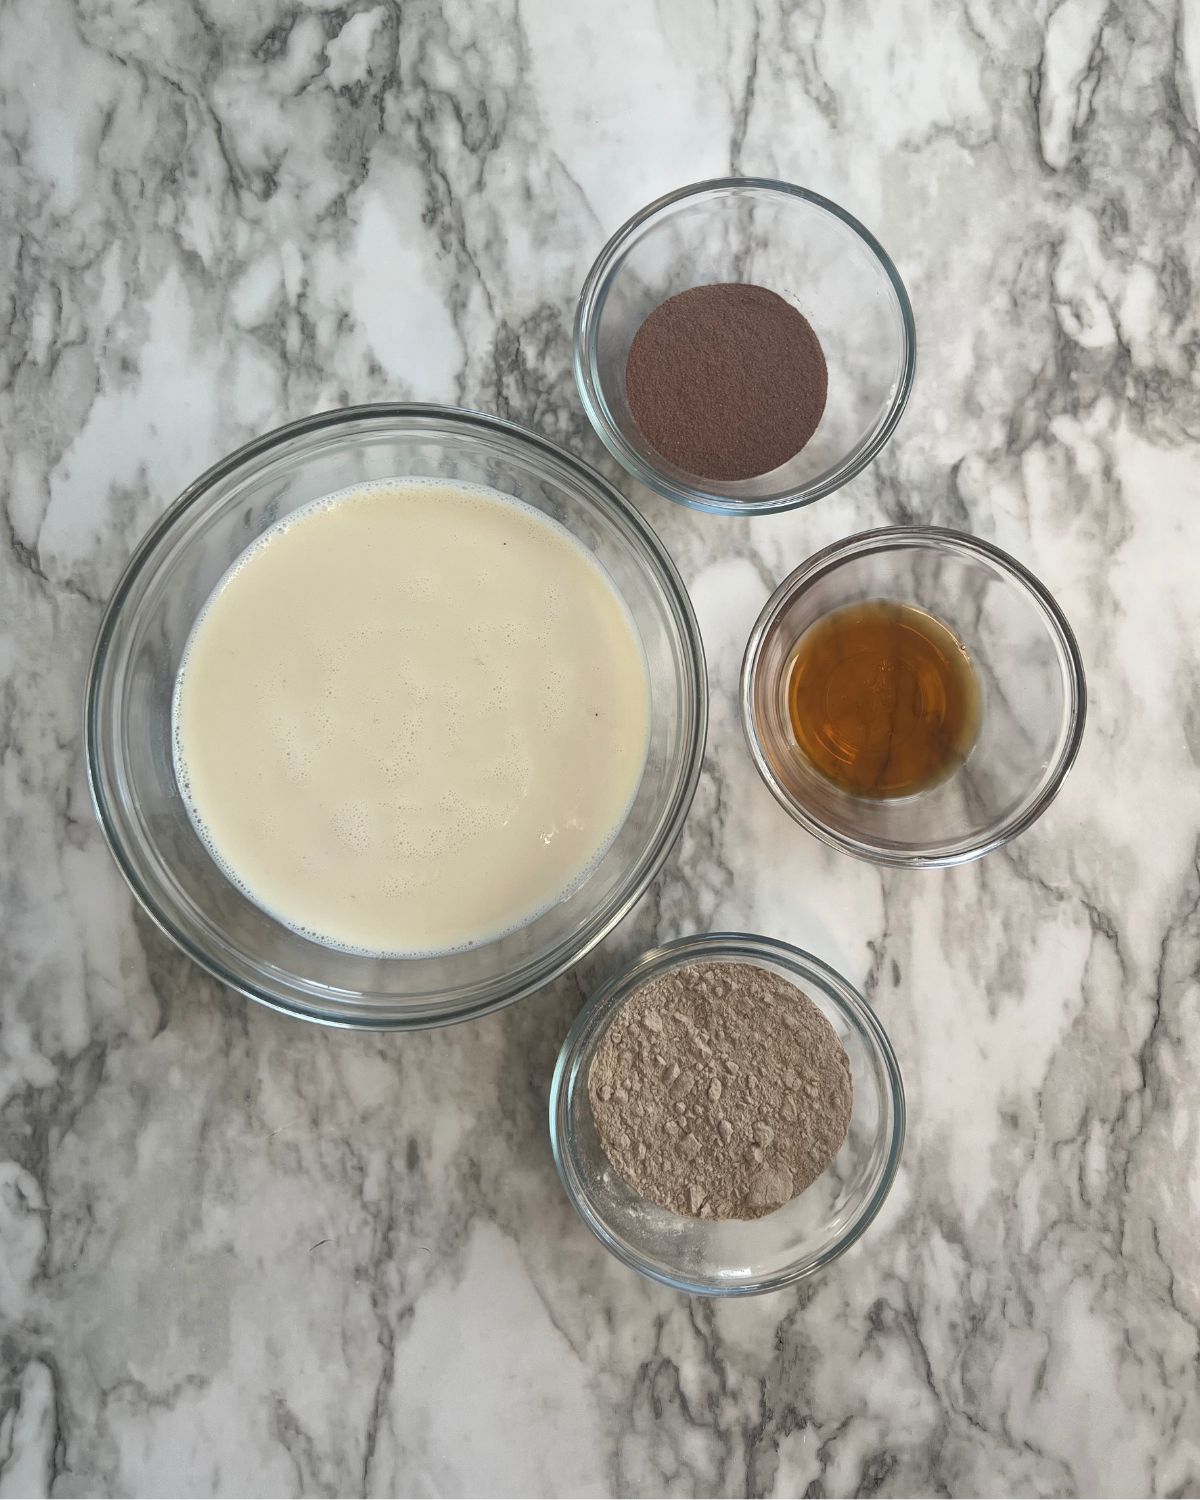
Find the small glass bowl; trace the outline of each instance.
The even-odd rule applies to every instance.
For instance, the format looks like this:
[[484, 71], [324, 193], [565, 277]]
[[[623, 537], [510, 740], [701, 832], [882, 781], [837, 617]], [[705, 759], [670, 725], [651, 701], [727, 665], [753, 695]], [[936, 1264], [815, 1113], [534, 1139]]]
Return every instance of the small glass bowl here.
[[[867, 465], [891, 435], [908, 399], [915, 368], [915, 328], [910, 301], [896, 268], [870, 232], [840, 206], [806, 189], [770, 179], [734, 178], [707, 181], [680, 189], [644, 207], [609, 240], [587, 276], [578, 304], [574, 332], [574, 367], [582, 403], [594, 428], [611, 453], [637, 480], [674, 501], [708, 511], [731, 514], [773, 513], [808, 504], [838, 489]], [[626, 361], [634, 336], [649, 313], [667, 298], [696, 285], [719, 282], [755, 283], [776, 292], [797, 307], [815, 329], [828, 365], [828, 399], [820, 425], [802, 452], [777, 469], [750, 479], [729, 482], [698, 477], [674, 466], [647, 443], [634, 422], [625, 394]]]
[[[421, 1028], [463, 1020], [518, 1000], [572, 966], [630, 910], [659, 870], [681, 829], [698, 780], [707, 724], [707, 684], [701, 640], [685, 587], [658, 538], [632, 507], [595, 472], [540, 437], [493, 417], [436, 406], [378, 404], [321, 413], [273, 431], [234, 453], [199, 478], [150, 529], [119, 582], [101, 624], [87, 685], [85, 735], [89, 783], [104, 837], [135, 895], [162, 930], [216, 978], [268, 1006], [323, 1024], [374, 1029]], [[250, 900], [225, 876], [196, 833], [177, 785], [172, 752], [171, 698], [179, 663], [197, 615], [232, 562], [271, 525], [313, 500], [363, 482], [411, 475], [484, 484], [531, 504], [566, 527], [604, 566], [629, 610], [645, 654], [651, 692], [648, 758], [632, 806], [611, 845], [572, 892], [518, 930], [469, 950], [427, 957], [375, 958], [324, 946], [283, 925]]]
[[[959, 864], [997, 849], [1032, 825], [1054, 798], [1078, 753], [1087, 712], [1084, 668], [1072, 630], [1053, 597], [1020, 563], [993, 545], [963, 533], [935, 528], [884, 528], [854, 536], [816, 554], [784, 580], [766, 604], [749, 638], [741, 672], [741, 716], [751, 755], [768, 788], [795, 820], [834, 848], [889, 866], [928, 867]], [[796, 742], [786, 704], [788, 659], [803, 631], [837, 607], [880, 599], [916, 605], [947, 625], [963, 645], [978, 676], [982, 704], [979, 734], [966, 760], [946, 781], [926, 791], [892, 801], [863, 798], [839, 789], [813, 767]]]
[[[867, 1228], [885, 1201], [898, 1167], [905, 1131], [904, 1093], [898, 1064], [887, 1036], [868, 1002], [826, 963], [788, 944], [749, 934], [721, 933], [676, 939], [646, 953], [603, 985], [580, 1011], [559, 1053], [548, 1106], [553, 1154], [566, 1194], [588, 1228], [620, 1261], [652, 1279], [693, 1295], [742, 1296], [774, 1291], [804, 1279], [839, 1258]], [[757, 1220], [719, 1222], [681, 1217], [639, 1196], [618, 1176], [599, 1143], [588, 1095], [588, 1075], [598, 1044], [626, 998], [648, 981], [695, 961], [751, 964], [778, 974], [799, 987], [823, 1011], [844, 1046], [850, 1062], [854, 1098], [849, 1134], [832, 1166], [805, 1191], [778, 1210]]]

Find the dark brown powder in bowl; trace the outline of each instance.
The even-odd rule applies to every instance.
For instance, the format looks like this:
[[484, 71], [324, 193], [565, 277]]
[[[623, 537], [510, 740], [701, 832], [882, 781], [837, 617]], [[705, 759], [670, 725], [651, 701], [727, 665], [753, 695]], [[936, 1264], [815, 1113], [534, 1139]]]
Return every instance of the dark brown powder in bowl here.
[[848, 1132], [854, 1100], [848, 1055], [827, 1019], [809, 998], [782, 976], [749, 963], [688, 963], [646, 984], [625, 1000], [598, 1046], [588, 1076], [589, 1101], [602, 1148], [622, 1178], [640, 1195], [684, 1217], [754, 1219], [772, 1212], [806, 1189], [834, 1160]]
[[676, 467], [703, 479], [733, 481], [765, 475], [794, 457], [810, 440], [825, 410], [828, 380], [826, 362], [815, 332], [800, 312], [782, 297], [760, 285], [719, 283], [692, 288], [668, 299], [649, 314], [636, 333], [626, 363], [626, 395], [634, 421], [649, 445]]

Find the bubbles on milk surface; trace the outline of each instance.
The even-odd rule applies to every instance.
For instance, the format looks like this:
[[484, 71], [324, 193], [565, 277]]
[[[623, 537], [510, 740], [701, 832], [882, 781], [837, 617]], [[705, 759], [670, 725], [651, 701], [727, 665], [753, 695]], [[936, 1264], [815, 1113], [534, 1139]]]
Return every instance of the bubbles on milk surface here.
[[[609, 847], [633, 800], [645, 761], [648, 714], [647, 670], [634, 624], [601, 564], [558, 523], [520, 501], [480, 487], [408, 480], [375, 482], [314, 501], [260, 537], [221, 579], [192, 630], [175, 687], [173, 721], [176, 775], [192, 823], [223, 871], [248, 897], [294, 930], [332, 947], [384, 957], [459, 951], [521, 927], [576, 888]], [[605, 740], [596, 741], [591, 698], [625, 705]], [[213, 671], [222, 643], [238, 643], [234, 671]]]

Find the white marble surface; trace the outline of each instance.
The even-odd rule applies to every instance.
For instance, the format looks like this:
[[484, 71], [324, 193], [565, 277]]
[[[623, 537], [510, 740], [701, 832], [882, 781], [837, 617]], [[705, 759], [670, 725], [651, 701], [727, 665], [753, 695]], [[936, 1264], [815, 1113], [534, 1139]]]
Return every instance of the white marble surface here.
[[[0, 1493], [1193, 1494], [1200, 1486], [1200, 629], [1199, 6], [862, 0], [522, 0], [323, 4], [260, 0], [5, 0], [0, 6], [0, 765], [3, 818], [0, 1070]], [[324, 406], [405, 397], [465, 403], [515, 417], [600, 462], [568, 374], [573, 297], [594, 251], [618, 222], [660, 190], [732, 169], [798, 180], [842, 200], [882, 237], [909, 282], [920, 332], [919, 382], [895, 440], [867, 474], [811, 511], [753, 524], [693, 516], [635, 493], [687, 575], [711, 655], [712, 733], [705, 775], [683, 840], [652, 894], [573, 980], [480, 1024], [404, 1038], [329, 1035], [250, 1006], [196, 972], [133, 908], [93, 824], [80, 761], [81, 682], [102, 602], [140, 532], [200, 469], [251, 434]], [[836, 1269], [800, 1291], [727, 1306], [686, 1300], [626, 1273], [571, 1218], [551, 1165], [543, 1114], [552, 1059], [583, 991], [652, 938], [739, 925], [811, 946], [868, 991], [893, 1036], [908, 1084], [911, 1133], [897, 1188], [873, 1231]], [[1017, 553], [1058, 593], [1078, 632], [1091, 679], [1091, 724], [1076, 771], [1047, 817], [1009, 851], [954, 873], [883, 873], [827, 851], [789, 823], [754, 777], [736, 726], [733, 689], [742, 640], [771, 585], [812, 550], [851, 530], [911, 518], [967, 527]]]

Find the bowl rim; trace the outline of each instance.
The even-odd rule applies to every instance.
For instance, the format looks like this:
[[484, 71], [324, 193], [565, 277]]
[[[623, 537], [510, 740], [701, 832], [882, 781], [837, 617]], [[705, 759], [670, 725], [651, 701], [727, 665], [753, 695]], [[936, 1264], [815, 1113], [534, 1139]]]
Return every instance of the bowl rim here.
[[[766, 515], [803, 507], [837, 491], [866, 468], [886, 445], [905, 410], [916, 373], [916, 332], [911, 300], [898, 270], [878, 239], [851, 213], [821, 193], [771, 177], [730, 177], [707, 179], [678, 188], [653, 200], [628, 219], [606, 242], [587, 273], [577, 302], [572, 341], [572, 361], [580, 399], [591, 425], [612, 456], [638, 481], [673, 502], [712, 513], [728, 515]], [[611, 271], [629, 242], [652, 220], [690, 198], [737, 190], [799, 199], [830, 214], [857, 236], [882, 269], [899, 307], [904, 346], [902, 372], [889, 409], [873, 435], [849, 464], [840, 464], [810, 485], [788, 488], [757, 500], [739, 500], [693, 485], [679, 484], [641, 457], [609, 419], [596, 372], [595, 331]]]
[[[796, 822], [832, 848], [878, 865], [896, 868], [945, 868], [969, 862], [1002, 847], [1032, 826], [1055, 799], [1078, 755], [1087, 718], [1087, 694], [1085, 670], [1075, 635], [1055, 597], [1021, 562], [995, 544], [959, 530], [930, 526], [898, 526], [877, 528], [842, 538], [812, 555], [781, 582], [767, 600], [749, 636], [742, 661], [739, 690], [742, 726], [748, 749], [761, 778], [774, 797]], [[1032, 598], [1041, 613], [1068, 669], [1067, 734], [1051, 776], [1036, 798], [997, 826], [969, 843], [942, 853], [899, 850], [848, 835], [815, 817], [778, 781], [762, 749], [754, 711], [753, 692], [755, 669], [766, 636], [785, 606], [811, 585], [849, 561], [881, 551], [924, 546], [985, 559]]]
[[[334, 408], [285, 423], [245, 443], [210, 466], [182, 492], [144, 532], [116, 582], [102, 615], [88, 666], [84, 697], [84, 763], [90, 798], [104, 840], [125, 883], [154, 925], [207, 974], [245, 997], [283, 1014], [333, 1028], [378, 1032], [432, 1029], [483, 1016], [527, 997], [574, 967], [626, 917], [656, 878], [681, 833], [699, 781], [707, 740], [709, 698], [706, 657], [693, 605], [673, 558], [648, 521], [604, 476], [565, 449], [517, 423], [487, 413], [433, 403], [381, 402]], [[660, 582], [679, 628], [690, 673], [692, 708], [683, 741], [687, 762], [670, 814], [637, 877], [582, 942], [569, 946], [554, 963], [530, 971], [527, 981], [508, 992], [430, 1013], [426, 997], [405, 1014], [362, 1013], [282, 994], [229, 971], [164, 910], [125, 852], [124, 839], [105, 792], [99, 727], [102, 679], [127, 599], [156, 550], [173, 529], [222, 479], [292, 440], [358, 421], [412, 420], [492, 434], [536, 452], [592, 490], [634, 535], [660, 570]]]
[[[647, 950], [613, 973], [584, 1003], [573, 1022], [559, 1052], [552, 1079], [548, 1108], [552, 1155], [565, 1193], [577, 1215], [605, 1248], [627, 1267], [678, 1292], [708, 1297], [741, 1297], [775, 1292], [809, 1278], [842, 1256], [862, 1235], [878, 1215], [892, 1188], [903, 1150], [907, 1124], [903, 1079], [892, 1043], [870, 1002], [833, 967], [808, 951], [779, 939], [738, 931], [719, 931], [678, 937]], [[565, 1139], [568, 1132], [567, 1084], [586, 1033], [608, 1019], [632, 992], [653, 977], [687, 962], [707, 958], [721, 958], [763, 966], [778, 965], [796, 975], [798, 987], [815, 982], [866, 1039], [882, 1062], [892, 1114], [892, 1128], [883, 1169], [873, 1190], [843, 1235], [822, 1254], [772, 1274], [736, 1282], [707, 1280], [692, 1275], [670, 1273], [621, 1242], [595, 1210], [570, 1171]]]

